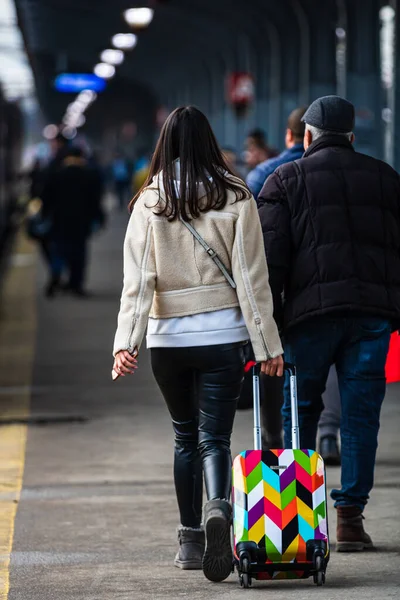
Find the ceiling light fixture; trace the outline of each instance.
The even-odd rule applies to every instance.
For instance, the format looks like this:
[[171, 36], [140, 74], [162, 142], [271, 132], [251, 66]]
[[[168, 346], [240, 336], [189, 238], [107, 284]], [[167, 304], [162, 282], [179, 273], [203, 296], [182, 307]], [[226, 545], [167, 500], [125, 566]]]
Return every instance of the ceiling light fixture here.
[[124, 60], [124, 54], [122, 50], [118, 49], [107, 49], [102, 52], [100, 56], [102, 62], [107, 63], [113, 65], [121, 65]]
[[76, 109], [82, 112], [88, 107], [88, 102], [78, 97], [74, 102], [73, 104]]
[[[86, 122], [86, 116], [83, 114], [96, 99], [97, 95], [94, 91], [86, 89], [80, 92], [72, 103], [67, 106], [62, 122], [65, 126], [63, 133], [64, 135], [64, 130], [67, 129], [67, 136], [71, 129], [73, 134], [76, 129], [83, 126]], [[58, 133], [58, 129], [54, 124], [47, 127], [56, 127]], [[46, 136], [44, 131], [43, 134], [46, 139], [51, 139]], [[53, 130], [50, 130], [51, 136]], [[48, 134], [47, 130], [46, 134]]]
[[86, 123], [86, 117], [84, 115], [80, 115], [80, 116], [76, 121], [76, 127], [80, 128], [81, 127]]
[[48, 125], [44, 127], [42, 134], [45, 139], [50, 140], [55, 139], [59, 132], [59, 128], [54, 124], [48, 124]]
[[97, 97], [97, 95], [94, 91], [90, 90], [84, 90], [78, 94], [77, 99], [78, 100], [82, 102], [84, 102], [88, 105], [95, 101]]
[[66, 110], [66, 114], [81, 114], [83, 113], [87, 106], [80, 103], [76, 100], [74, 102], [68, 105]]
[[74, 117], [68, 116], [64, 117], [63, 121], [66, 125], [70, 127], [77, 128], [82, 127], [86, 122], [86, 118], [84, 115], [80, 114], [81, 115], [72, 116]]
[[388, 5], [382, 7], [379, 14], [382, 21], [387, 22], [389, 22], [394, 19], [396, 13], [395, 9], [392, 6]]
[[154, 10], [150, 8], [146, 7], [140, 8], [133, 8], [129, 9], [124, 12], [124, 17], [126, 21], [129, 25], [133, 27], [144, 28], [150, 24], [153, 19], [154, 14]]
[[106, 79], [112, 78], [115, 74], [115, 70], [116, 71], [114, 66], [107, 63], [98, 63], [94, 68], [94, 74], [101, 78]]
[[75, 127], [66, 126], [63, 130], [62, 133], [65, 138], [69, 140], [71, 140], [75, 138], [77, 134], [77, 131]]
[[137, 44], [137, 36], [132, 33], [120, 33], [112, 36], [112, 43], [114, 47], [122, 50], [126, 50], [133, 49]]

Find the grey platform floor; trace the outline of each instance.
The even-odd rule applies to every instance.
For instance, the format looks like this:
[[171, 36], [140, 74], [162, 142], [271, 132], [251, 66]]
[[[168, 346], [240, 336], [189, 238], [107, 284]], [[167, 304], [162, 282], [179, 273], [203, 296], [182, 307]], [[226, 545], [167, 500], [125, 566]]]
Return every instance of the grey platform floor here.
[[[114, 215], [107, 232], [93, 242], [89, 285], [95, 294], [92, 300], [79, 301], [66, 297], [50, 301], [42, 298], [43, 271], [38, 272], [38, 330], [33, 385], [32, 414], [38, 416], [83, 418], [88, 420], [30, 427], [29, 431], [23, 492], [17, 516], [11, 567], [10, 600], [119, 600], [186, 598], [229, 599], [242, 598], [245, 593], [257, 598], [307, 599], [321, 597], [330, 600], [400, 598], [400, 387], [390, 387], [384, 404], [375, 488], [366, 514], [366, 526], [377, 544], [378, 551], [357, 555], [340, 555], [333, 553], [324, 590], [314, 587], [311, 581], [257, 583], [251, 591], [242, 591], [235, 575], [220, 585], [209, 584], [200, 572], [182, 572], [172, 566], [176, 545], [177, 512], [172, 479], [173, 440], [167, 412], [151, 375], [147, 352], [140, 357], [140, 368], [134, 377], [113, 383], [110, 379], [112, 341], [121, 285], [121, 248], [126, 220], [125, 215]], [[234, 453], [252, 444], [251, 414], [237, 415], [233, 444]], [[328, 487], [339, 485], [339, 469], [328, 469]], [[335, 541], [335, 510], [330, 510], [331, 538]]]

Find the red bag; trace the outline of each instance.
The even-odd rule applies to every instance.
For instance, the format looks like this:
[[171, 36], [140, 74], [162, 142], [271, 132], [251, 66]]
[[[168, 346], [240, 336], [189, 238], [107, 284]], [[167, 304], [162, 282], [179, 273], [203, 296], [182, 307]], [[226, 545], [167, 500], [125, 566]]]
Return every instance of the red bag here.
[[400, 336], [398, 332], [392, 334], [390, 342], [389, 351], [386, 364], [386, 375], [387, 383], [392, 383], [400, 381]]

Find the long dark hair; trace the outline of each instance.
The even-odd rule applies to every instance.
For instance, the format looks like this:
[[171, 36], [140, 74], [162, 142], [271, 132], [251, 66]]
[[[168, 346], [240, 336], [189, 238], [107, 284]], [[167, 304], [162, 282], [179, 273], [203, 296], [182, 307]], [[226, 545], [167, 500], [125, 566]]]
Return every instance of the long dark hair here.
[[[151, 163], [148, 176], [141, 189], [129, 204], [130, 211], [144, 189], [151, 186], [152, 179], [161, 172], [165, 198], [154, 207], [157, 214], [166, 216], [170, 221], [180, 216], [186, 221], [212, 209], [221, 210], [227, 205], [228, 191], [234, 191], [237, 202], [249, 198], [251, 194], [244, 182], [235, 175], [227, 166], [210, 125], [205, 115], [194, 106], [176, 108], [168, 117], [161, 131]], [[180, 159], [180, 186], [178, 191], [176, 184], [175, 161]], [[205, 193], [200, 201], [198, 189], [201, 183]]]

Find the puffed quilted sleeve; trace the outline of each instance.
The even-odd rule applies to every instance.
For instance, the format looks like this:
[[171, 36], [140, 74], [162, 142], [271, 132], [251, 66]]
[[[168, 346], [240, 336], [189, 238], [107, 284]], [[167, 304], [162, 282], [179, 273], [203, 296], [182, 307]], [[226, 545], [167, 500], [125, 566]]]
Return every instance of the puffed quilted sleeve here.
[[283, 316], [282, 295], [289, 270], [291, 261], [291, 230], [290, 213], [284, 186], [278, 172], [274, 172], [267, 180], [258, 198], [259, 213], [263, 235], [265, 251], [269, 269], [271, 287], [274, 303], [274, 315], [279, 327], [283, 326]]

